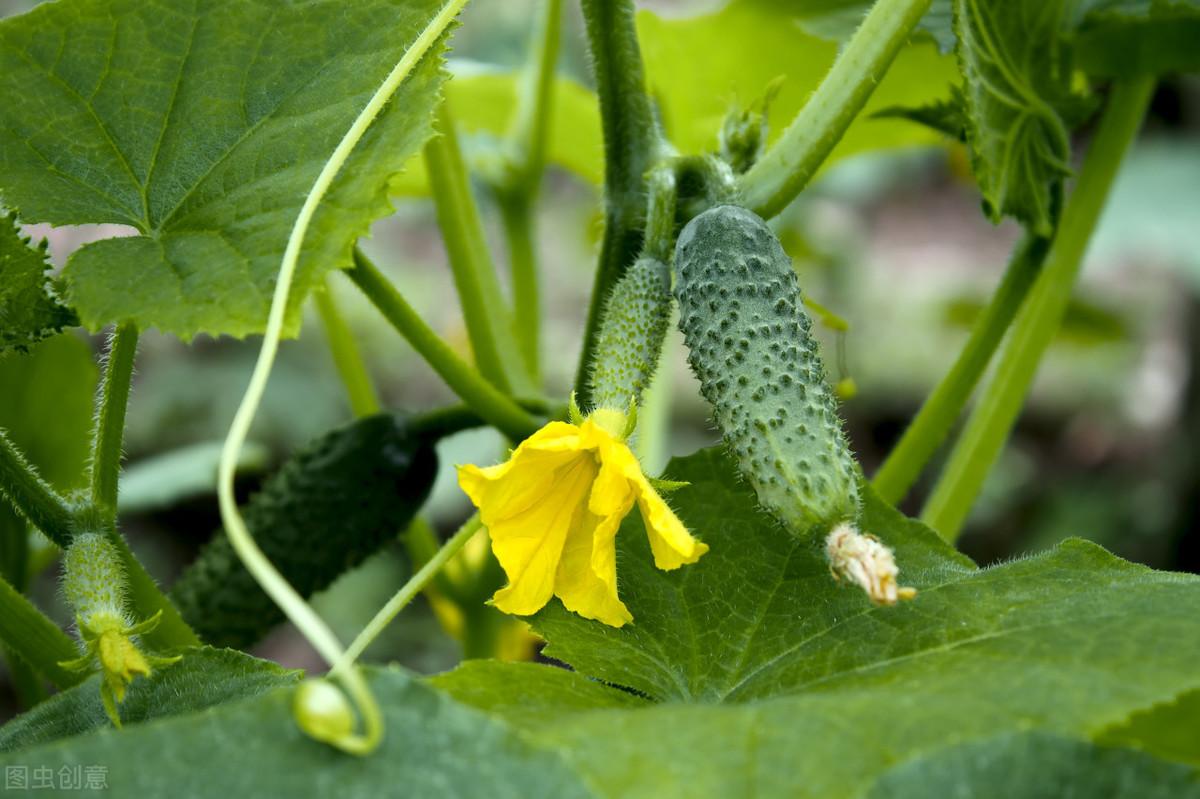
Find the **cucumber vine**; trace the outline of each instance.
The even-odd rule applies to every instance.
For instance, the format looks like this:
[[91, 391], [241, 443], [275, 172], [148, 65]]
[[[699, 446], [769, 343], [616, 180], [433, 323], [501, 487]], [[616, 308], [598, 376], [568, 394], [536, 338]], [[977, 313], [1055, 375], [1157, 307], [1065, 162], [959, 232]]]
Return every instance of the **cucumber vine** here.
[[[1133, 566], [1083, 541], [982, 570], [954, 546], [1017, 421], [1043, 358], [1061, 327], [1093, 233], [1162, 74], [1198, 66], [1183, 32], [1200, 30], [1196, 3], [1072, 5], [1065, 0], [874, 0], [837, 10], [736, 0], [691, 19], [666, 23], [629, 0], [579, 0], [593, 92], [559, 70], [573, 18], [561, 0], [538, 0], [524, 65], [507, 73], [444, 59], [468, 0], [240, 0], [217, 12], [196, 3], [60, 0], [0, 23], [0, 365], [39, 359], [64, 327], [107, 331], [86, 451], [69, 480], [23, 434], [45, 423], [33, 401], [11, 425], [0, 406], [0, 649], [28, 711], [0, 728], [0, 765], [112, 763], [114, 788], [133, 796], [174, 784], [185, 795], [395, 791], [457, 795], [898, 795], [969, 793], [1006, 772], [1014, 795], [1045, 789], [1027, 773], [1095, 795], [1189, 785], [1200, 753], [1165, 741], [1195, 707], [1200, 580]], [[855, 395], [844, 348], [860, 329], [813, 300], [789, 253], [789, 224], [809, 211], [795, 200], [852, 142], [862, 150], [946, 136], [977, 184], [986, 215], [1024, 228], [1004, 275], [951, 366], [871, 477], [853, 453], [839, 403]], [[151, 327], [176, 337], [261, 335], [256, 361], [222, 444], [211, 484], [223, 528], [165, 592], [126, 541], [121, 471], [140, 340]], [[300, 447], [247, 499], [235, 491], [238, 465], [284, 340], [300, 330], [309, 295], [353, 419]], [[598, 183], [602, 229], [577, 351], [550, 335], [541, 240], [546, 172], [563, 164]], [[443, 337], [359, 242], [402, 192], [426, 196], [443, 242], [465, 341]], [[416, 414], [393, 412], [338, 298], [351, 284], [463, 403]], [[421, 595], [464, 661], [433, 678], [361, 662], [368, 650]], [[498, 464], [454, 464], [461, 493], [477, 509], [442, 541], [430, 501], [444, 438], [485, 426], [508, 445]], [[661, 465], [671, 440], [673, 319], [720, 445]], [[383, 560], [403, 573], [397, 588], [346, 646], [317, 593], [363, 587]], [[133, 233], [81, 246], [56, 273], [19, 226], [126, 223]], [[246, 653], [286, 618], [329, 668], [306, 676]], [[61, 591], [74, 623], [56, 623], [30, 587], [47, 563], [30, 539], [61, 555]], [[896, 510], [927, 471], [937, 472], [919, 521]], [[832, 386], [810, 312], [838, 335]], [[488, 236], [494, 212], [507, 258], [494, 258]], [[204, 781], [179, 770], [194, 759], [207, 765]]]

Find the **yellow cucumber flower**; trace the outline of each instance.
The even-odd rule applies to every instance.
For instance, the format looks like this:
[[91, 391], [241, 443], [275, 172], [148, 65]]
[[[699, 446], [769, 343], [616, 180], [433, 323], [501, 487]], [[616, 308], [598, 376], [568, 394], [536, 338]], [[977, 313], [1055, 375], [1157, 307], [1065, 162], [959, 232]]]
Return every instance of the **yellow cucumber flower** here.
[[458, 467], [459, 484], [479, 510], [482, 523], [488, 530], [494, 552], [510, 582], [493, 596], [493, 604], [503, 612], [516, 615], [533, 615], [556, 594], [568, 610], [618, 628], [633, 618], [617, 592], [615, 538], [622, 520], [636, 502], [642, 515], [656, 567], [668, 571], [697, 561], [709, 548], [695, 539], [655, 490], [625, 441], [627, 417], [618, 410], [600, 409], [578, 423], [550, 422], [518, 446], [505, 463], [486, 468], [469, 465]]

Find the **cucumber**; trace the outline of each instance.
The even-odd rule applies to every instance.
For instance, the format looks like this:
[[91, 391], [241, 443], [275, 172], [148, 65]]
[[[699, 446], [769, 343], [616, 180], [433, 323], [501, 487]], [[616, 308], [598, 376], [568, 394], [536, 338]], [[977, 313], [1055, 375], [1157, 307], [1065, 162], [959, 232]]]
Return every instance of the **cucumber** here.
[[675, 249], [676, 293], [689, 361], [726, 443], [764, 507], [797, 536], [827, 533], [840, 523], [858, 517], [859, 497], [855, 465], [838, 414], [836, 398], [827, 383], [791, 260], [762, 218], [740, 207], [725, 205], [707, 210], [690, 221], [681, 232]]
[[608, 299], [597, 339], [596, 358], [592, 373], [592, 398], [595, 407], [627, 411], [632, 403], [639, 403], [644, 390], [648, 387], [658, 362], [669, 321], [671, 297], [669, 266], [655, 258], [642, 255], [629, 269], [613, 289]]
[[[369, 416], [320, 436], [291, 457], [242, 508], [243, 517], [261, 549], [302, 596], [308, 597], [397, 537], [423, 505], [437, 473], [437, 457], [429, 438], [412, 432], [388, 414]], [[243, 566], [225, 535], [218, 532], [174, 585], [170, 594], [185, 619], [205, 641], [214, 645], [244, 648], [254, 644], [285, 616]]]
[[120, 622], [127, 627], [131, 622], [127, 610], [126, 579], [120, 555], [105, 535], [97, 532], [82, 532], [75, 535], [70, 545], [64, 552], [62, 585], [63, 593], [81, 629], [96, 628], [108, 622]]

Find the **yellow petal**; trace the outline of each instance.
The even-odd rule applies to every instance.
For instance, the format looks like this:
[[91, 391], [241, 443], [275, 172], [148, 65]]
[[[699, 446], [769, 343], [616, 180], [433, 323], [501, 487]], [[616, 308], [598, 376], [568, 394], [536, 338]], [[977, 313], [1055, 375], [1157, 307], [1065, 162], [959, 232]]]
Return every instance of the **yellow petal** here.
[[638, 503], [657, 568], [664, 570], [672, 570], [686, 564], [694, 563], [709, 550], [709, 546], [695, 539], [658, 493], [643, 476], [638, 483]]
[[602, 517], [585, 510], [569, 531], [556, 578], [555, 591], [567, 609], [587, 618], [595, 619], [614, 627], [620, 627], [632, 620], [632, 615], [617, 595], [615, 537], [625, 512]]
[[494, 595], [493, 602], [501, 611], [516, 615], [529, 615], [541, 609], [554, 593], [555, 578], [568, 532], [586, 510], [586, 498], [597, 473], [597, 465], [589, 453], [577, 453], [574, 458], [554, 471], [540, 499], [519, 513], [507, 514], [489, 524], [481, 509], [481, 517], [487, 525], [494, 552], [509, 580], [509, 584]]

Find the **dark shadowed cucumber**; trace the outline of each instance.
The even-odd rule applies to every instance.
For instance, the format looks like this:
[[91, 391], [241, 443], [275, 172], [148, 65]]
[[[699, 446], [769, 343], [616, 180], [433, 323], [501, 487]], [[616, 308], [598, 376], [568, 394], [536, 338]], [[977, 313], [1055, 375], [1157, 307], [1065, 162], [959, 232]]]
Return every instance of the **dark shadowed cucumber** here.
[[[307, 596], [328, 586], [336, 577], [364, 560], [405, 528], [425, 501], [437, 472], [437, 459], [431, 443], [388, 414], [364, 418], [316, 438], [288, 460], [241, 509], [246, 522], [262, 550], [302, 595]], [[219, 532], [174, 585], [171, 594], [185, 619], [210, 644], [243, 648], [254, 643], [285, 617], [273, 601], [264, 593], [242, 565], [225, 535]]]

